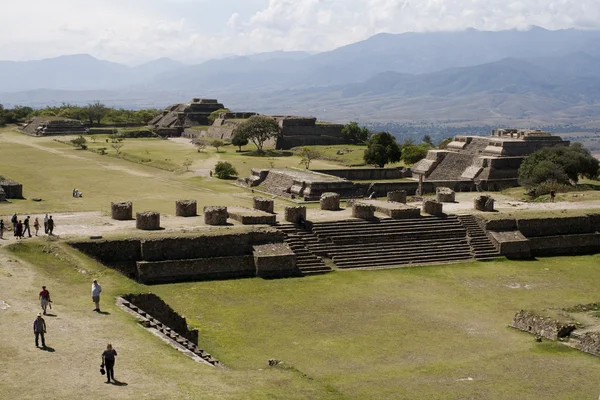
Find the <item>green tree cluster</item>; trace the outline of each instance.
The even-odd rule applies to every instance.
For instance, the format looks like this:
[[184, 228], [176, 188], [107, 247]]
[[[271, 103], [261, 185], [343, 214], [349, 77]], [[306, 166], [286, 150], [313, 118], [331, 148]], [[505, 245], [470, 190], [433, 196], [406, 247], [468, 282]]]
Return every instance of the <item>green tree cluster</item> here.
[[219, 161], [215, 166], [215, 174], [217, 178], [222, 179], [228, 179], [232, 177], [237, 176], [237, 172], [235, 168], [231, 163]]
[[91, 124], [116, 124], [145, 125], [157, 115], [159, 111], [155, 109], [149, 109], [131, 110], [120, 108], [110, 108], [98, 101], [96, 101], [85, 106], [81, 106], [67, 103], [57, 106], [48, 107], [41, 109], [35, 110], [25, 107], [29, 111], [27, 117], [46, 116], [53, 116], [70, 119], [85, 121]]
[[239, 148], [238, 152], [242, 152], [242, 147], [248, 145], [249, 141], [246, 137], [240, 134], [235, 134], [232, 138], [231, 143]]
[[374, 165], [383, 168], [385, 164], [399, 162], [401, 159], [402, 153], [400, 147], [396, 142], [396, 138], [388, 132], [381, 132], [371, 136], [368, 142], [368, 148], [365, 150], [363, 158], [367, 164]]
[[0, 126], [3, 126], [7, 124], [14, 124], [19, 123], [25, 121], [29, 114], [33, 112], [33, 109], [30, 107], [16, 106], [11, 109], [5, 109], [1, 103], [0, 106]]
[[240, 136], [241, 138], [245, 138], [255, 144], [259, 153], [263, 153], [263, 146], [266, 141], [279, 135], [280, 131], [280, 126], [273, 118], [257, 115], [251, 117], [236, 128], [234, 132], [234, 136]]
[[543, 183], [550, 182], [561, 184], [577, 183], [580, 176], [592, 179], [597, 178], [600, 170], [600, 162], [592, 156], [590, 152], [579, 143], [575, 143], [570, 146], [557, 146], [543, 149], [533, 153], [524, 160], [519, 170], [519, 184], [525, 187], [530, 188]]
[[357, 122], [351, 122], [346, 125], [342, 129], [341, 133], [344, 139], [353, 144], [364, 144], [368, 140], [372, 133], [365, 127], [361, 128]]

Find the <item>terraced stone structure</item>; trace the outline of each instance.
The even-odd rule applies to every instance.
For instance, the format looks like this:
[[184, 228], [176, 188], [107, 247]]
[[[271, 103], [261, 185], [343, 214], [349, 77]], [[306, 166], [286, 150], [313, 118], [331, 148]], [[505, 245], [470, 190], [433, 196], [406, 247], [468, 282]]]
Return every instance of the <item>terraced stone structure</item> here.
[[148, 124], [151, 130], [160, 135], [166, 137], [171, 137], [182, 136], [185, 129], [195, 126], [209, 126], [209, 115], [213, 112], [224, 108], [224, 105], [220, 103], [215, 99], [206, 99], [194, 98], [191, 102], [187, 103], [171, 105], [165, 109], [162, 113], [151, 120]]
[[160, 213], [149, 211], [145, 211], [147, 212], [136, 213], [136, 228], [140, 230], [160, 230]]
[[253, 200], [253, 205], [254, 209], [268, 213], [273, 214], [274, 214], [274, 200], [272, 199], [267, 199], [260, 197], [254, 197]]
[[321, 195], [320, 202], [320, 206], [321, 210], [336, 211], [340, 210], [340, 195], [337, 193], [328, 192]]
[[437, 188], [436, 189], [436, 200], [441, 203], [454, 203], [455, 201], [455, 193], [452, 189], [445, 187], [439, 187]]
[[7, 201], [5, 190], [0, 187], [0, 202], [4, 202]]
[[491, 137], [469, 136], [456, 136], [448, 146], [446, 150], [430, 150], [425, 159], [420, 161], [412, 168], [413, 176], [417, 178], [422, 177], [425, 182], [435, 182], [439, 185], [447, 186], [456, 191], [472, 190], [474, 185], [483, 190], [495, 191], [510, 187], [518, 186], [518, 170], [523, 160], [530, 154], [543, 148], [557, 146], [567, 146], [571, 143], [546, 132], [535, 130], [501, 129], [492, 132]]
[[129, 201], [125, 202], [111, 203], [111, 215], [112, 219], [122, 221], [133, 220], [133, 206], [132, 202]]
[[228, 211], [227, 207], [219, 206], [205, 206], [203, 212], [204, 210], [204, 221], [206, 225], [216, 226], [220, 226], [227, 225]]
[[388, 201], [406, 204], [407, 202], [407, 192], [403, 190], [398, 190], [400, 191], [391, 191], [387, 193], [387, 197]]
[[183, 217], [193, 217], [197, 216], [197, 200], [180, 200], [176, 202], [176, 216]]
[[21, 128], [22, 132], [31, 135], [40, 136], [63, 135], [83, 135], [87, 134], [89, 130], [81, 121], [69, 119], [53, 117], [36, 117]]

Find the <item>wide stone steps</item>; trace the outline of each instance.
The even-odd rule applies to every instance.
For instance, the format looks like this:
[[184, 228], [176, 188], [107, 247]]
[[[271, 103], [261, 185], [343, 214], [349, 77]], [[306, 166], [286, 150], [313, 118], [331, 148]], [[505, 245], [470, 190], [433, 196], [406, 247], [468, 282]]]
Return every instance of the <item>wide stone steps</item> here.
[[289, 225], [280, 225], [276, 226], [280, 231], [284, 232], [286, 236], [284, 240], [296, 255], [296, 265], [303, 275], [321, 274], [330, 272], [333, 270], [323, 262], [322, 258], [317, 256], [308, 249], [307, 245], [311, 243], [318, 243], [318, 239], [314, 234], [305, 231], [291, 224]]
[[406, 247], [401, 249], [395, 248], [368, 248], [353, 250], [333, 250], [328, 253], [329, 256], [335, 260], [342, 258], [353, 257], [373, 257], [374, 252], [376, 252], [378, 258], [382, 258], [388, 255], [399, 256], [405, 257], [406, 256], [418, 256], [422, 254], [445, 252], [451, 252], [455, 250], [458, 250], [470, 253], [471, 249], [468, 243], [464, 242], [464, 243], [442, 246], [436, 246], [435, 248], [427, 247]]
[[417, 242], [423, 240], [455, 238], [459, 240], [467, 236], [464, 228], [457, 228], [455, 229], [446, 229], [438, 231], [410, 231], [397, 233], [391, 232], [377, 232], [371, 233], [367, 232], [363, 232], [356, 234], [327, 238], [336, 244], [360, 244], [387, 241], [391, 240], [398, 241], [403, 240]]
[[487, 236], [485, 232], [477, 222], [476, 218], [472, 215], [460, 215], [458, 218], [467, 231], [470, 245], [473, 249], [473, 254], [477, 260], [482, 260], [496, 258], [501, 256], [500, 252], [493, 243]]
[[409, 257], [405, 258], [401, 257], [389, 258], [379, 258], [379, 257], [368, 259], [336, 260], [334, 262], [338, 268], [346, 269], [351, 268], [358, 268], [384, 266], [405, 266], [427, 264], [437, 263], [439, 264], [449, 262], [465, 261], [474, 259], [473, 258], [469, 251], [464, 252], [445, 253], [426, 255], [421, 255], [418, 257]]
[[375, 252], [391, 250], [400, 252], [406, 250], [413, 250], [411, 249], [421, 250], [430, 248], [434, 248], [438, 249], [446, 247], [454, 247], [459, 245], [470, 246], [465, 238], [457, 241], [456, 239], [453, 238], [449, 239], [435, 239], [427, 241], [420, 241], [416, 243], [412, 241], [399, 241], [373, 243], [360, 245], [339, 245], [331, 243], [329, 244], [321, 244], [308, 246], [313, 253], [326, 256], [347, 251], [366, 251]]

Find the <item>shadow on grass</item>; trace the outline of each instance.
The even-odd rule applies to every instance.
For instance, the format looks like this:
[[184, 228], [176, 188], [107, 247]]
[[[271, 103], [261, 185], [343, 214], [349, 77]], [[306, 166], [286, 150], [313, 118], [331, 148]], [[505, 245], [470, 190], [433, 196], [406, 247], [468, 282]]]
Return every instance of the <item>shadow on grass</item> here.
[[115, 386], [127, 386], [129, 385], [125, 382], [122, 382], [115, 380], [114, 381], [110, 383]]
[[57, 317], [57, 315], [52, 313], [46, 313], [45, 316], [50, 317]]
[[260, 152], [256, 150], [255, 151], [251, 151], [244, 153], [245, 156], [262, 157], [289, 157], [294, 156], [294, 153], [290, 151], [286, 151], [268, 150]]
[[54, 351], [55, 353], [55, 349], [51, 347], [47, 346], [42, 346], [40, 349], [40, 350], [53, 353]]

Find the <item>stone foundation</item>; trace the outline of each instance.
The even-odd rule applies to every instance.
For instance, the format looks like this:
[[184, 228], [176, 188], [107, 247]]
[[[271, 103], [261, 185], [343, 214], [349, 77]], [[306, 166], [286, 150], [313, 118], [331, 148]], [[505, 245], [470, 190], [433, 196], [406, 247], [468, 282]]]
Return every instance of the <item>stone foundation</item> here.
[[438, 202], [443, 203], [454, 203], [455, 201], [455, 193], [452, 189], [445, 187], [438, 187], [436, 190], [436, 198]]
[[394, 219], [401, 219], [418, 218], [421, 216], [421, 212], [419, 208], [404, 204], [400, 203], [386, 201], [372, 200], [360, 200], [356, 202], [364, 204], [371, 205], [375, 207], [375, 211], [386, 215]]
[[368, 204], [358, 203], [354, 203], [352, 206], [352, 216], [356, 218], [367, 220], [372, 220], [376, 217], [374, 216], [376, 207], [372, 205]]
[[206, 225], [219, 226], [227, 225], [228, 211], [227, 207], [219, 206], [205, 206], [204, 209], [204, 221]]
[[0, 181], [0, 186], [4, 191], [7, 199], [23, 199], [23, 186], [19, 183], [8, 179], [6, 180]]
[[267, 199], [259, 197], [254, 197], [253, 202], [253, 208], [260, 211], [272, 214], [274, 214], [274, 200], [270, 199]]
[[244, 225], [273, 225], [277, 223], [276, 216], [275, 214], [265, 212], [254, 209], [250, 209], [241, 207], [228, 207], [228, 216], [229, 218], [239, 222]]
[[336, 193], [329, 192], [321, 194], [320, 203], [321, 210], [336, 211], [340, 209], [340, 194]]
[[156, 212], [152, 212], [148, 211], [149, 212], [136, 213], [136, 228], [140, 230], [160, 230], [160, 213]]
[[557, 321], [549, 317], [542, 317], [527, 311], [522, 310], [517, 312], [511, 325], [514, 328], [527, 332], [552, 340], [557, 340], [560, 338], [568, 337], [576, 328], [574, 324], [570, 322]]
[[433, 200], [425, 200], [423, 203], [423, 212], [427, 214], [438, 216], [443, 215], [443, 204], [437, 201]]
[[490, 196], [480, 196], [474, 199], [474, 209], [478, 211], [491, 212], [495, 211], [494, 210], [494, 199]]
[[280, 278], [285, 277], [300, 276], [301, 272], [296, 265], [296, 256], [287, 243], [278, 243], [256, 246], [253, 249], [254, 264], [256, 268], [256, 276], [264, 278]]
[[584, 334], [581, 338], [577, 348], [587, 353], [600, 357], [600, 332], [589, 332]]
[[193, 217], [197, 216], [197, 200], [180, 200], [176, 202], [176, 216], [183, 217]]
[[111, 211], [112, 219], [121, 221], [132, 220], [133, 218], [133, 207], [132, 202], [126, 202], [112, 203], [111, 201]]
[[285, 221], [293, 223], [298, 223], [302, 220], [306, 221], [306, 207], [302, 206], [297, 206], [295, 207], [291, 206], [289, 207], [285, 207], [285, 211], [284, 216]]
[[407, 192], [404, 190], [399, 190], [397, 191], [391, 191], [387, 193], [387, 197], [388, 201], [406, 204], [407, 202]]

